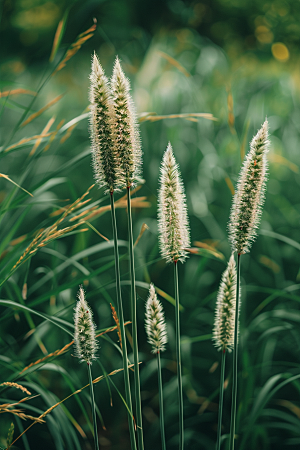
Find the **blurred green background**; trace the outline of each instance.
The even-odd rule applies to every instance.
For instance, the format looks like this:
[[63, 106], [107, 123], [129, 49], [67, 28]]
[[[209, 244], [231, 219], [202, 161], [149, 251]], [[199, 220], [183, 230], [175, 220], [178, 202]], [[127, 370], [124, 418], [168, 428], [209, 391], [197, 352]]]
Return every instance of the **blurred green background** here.
[[[160, 259], [157, 236], [156, 205], [160, 161], [169, 140], [179, 164], [186, 191], [193, 247], [200, 242], [216, 249], [224, 258], [212, 258], [210, 253], [193, 254], [180, 270], [181, 321], [186, 449], [214, 449], [216, 439], [220, 355], [212, 345], [211, 336], [217, 290], [230, 253], [227, 237], [227, 226], [233, 191], [243, 158], [252, 137], [267, 117], [270, 125], [269, 179], [259, 235], [249, 255], [242, 256], [242, 297], [240, 333], [237, 432], [237, 449], [298, 449], [300, 444], [299, 322], [300, 242], [299, 226], [300, 212], [299, 145], [300, 121], [300, 3], [295, 1], [208, 0], [204, 1], [156, 0], [75, 1], [1, 0], [0, 89], [0, 172], [33, 194], [32, 198], [4, 178], [0, 178], [1, 224], [1, 299], [13, 301], [56, 319], [62, 319], [71, 324], [78, 285], [83, 282], [99, 331], [114, 325], [109, 304], [115, 304], [115, 292], [112, 247], [92, 229], [55, 240], [41, 249], [10, 276], [13, 267], [32, 240], [36, 231], [51, 226], [57, 218], [53, 213], [81, 196], [93, 182], [87, 114], [91, 56], [95, 50], [107, 75], [111, 75], [116, 54], [130, 82], [140, 124], [143, 153], [143, 175], [145, 182], [134, 197], [146, 196], [150, 207], [133, 209], [134, 237], [138, 237], [143, 223], [149, 225], [136, 247], [136, 276], [138, 283], [138, 314], [145, 449], [160, 448], [158, 397], [156, 366], [144, 333], [144, 306], [150, 281], [167, 294], [173, 296], [173, 268]], [[87, 383], [85, 368], [72, 356], [73, 350], [37, 365], [20, 376], [19, 372], [29, 364], [66, 345], [73, 338], [44, 318], [1, 304], [0, 309], [0, 382], [17, 381], [39, 396], [20, 405], [29, 414], [37, 416]], [[89, 414], [89, 394], [83, 391], [47, 416], [46, 424], [36, 424], [13, 447], [23, 449], [92, 449], [92, 437]], [[117, 391], [124, 395], [122, 374], [112, 376], [115, 386], [105, 380], [95, 385], [96, 402], [100, 412], [99, 431], [101, 449], [130, 449], [125, 407]], [[178, 432], [174, 308], [164, 295], [162, 299], [168, 325], [169, 343], [162, 357], [164, 387], [167, 449], [177, 448]], [[100, 338], [99, 359], [93, 365], [94, 378], [122, 367], [115, 332]], [[125, 320], [130, 318], [126, 212], [123, 207], [117, 213], [121, 255], [122, 289], [125, 306]], [[10, 423], [15, 423], [14, 439], [31, 423], [6, 412], [0, 415], [0, 447], [5, 448]], [[231, 354], [227, 358], [223, 429], [224, 436], [229, 432], [231, 392]], [[60, 71], [53, 74], [73, 42], [94, 23], [98, 21], [96, 29]], [[93, 220], [92, 226], [111, 240], [110, 214], [106, 213]], [[0, 404], [16, 401], [24, 396], [18, 389], [2, 387]], [[217, 120], [178, 117], [154, 120], [156, 115], [211, 113]], [[90, 193], [90, 206], [106, 206], [110, 201], [95, 186]], [[61, 95], [60, 99], [27, 124], [23, 121]], [[64, 26], [53, 59], [53, 42], [60, 20]], [[13, 146], [22, 140], [42, 133], [53, 132], [43, 137], [36, 148], [36, 139]], [[32, 93], [7, 94], [14, 89], [28, 90]]]

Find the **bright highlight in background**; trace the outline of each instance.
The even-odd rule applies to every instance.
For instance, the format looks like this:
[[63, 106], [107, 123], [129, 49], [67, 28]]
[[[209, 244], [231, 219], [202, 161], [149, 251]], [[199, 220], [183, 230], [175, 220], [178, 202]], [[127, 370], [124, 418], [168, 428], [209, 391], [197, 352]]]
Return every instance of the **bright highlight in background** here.
[[280, 61], [284, 62], [288, 60], [290, 55], [289, 56], [289, 51], [287, 47], [282, 43], [278, 42], [273, 44], [271, 50], [274, 57], [276, 59]]

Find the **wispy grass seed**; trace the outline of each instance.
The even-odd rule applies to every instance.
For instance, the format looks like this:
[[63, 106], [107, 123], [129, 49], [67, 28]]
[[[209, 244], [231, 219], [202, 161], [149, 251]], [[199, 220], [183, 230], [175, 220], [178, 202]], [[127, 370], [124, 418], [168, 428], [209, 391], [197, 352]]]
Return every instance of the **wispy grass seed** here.
[[92, 312], [90, 308], [85, 299], [84, 291], [82, 286], [80, 286], [78, 294], [78, 300], [75, 308], [74, 321], [75, 332], [74, 333], [75, 355], [79, 358], [81, 362], [86, 362], [90, 365], [95, 358], [96, 360], [96, 352], [98, 347], [96, 339], [96, 328], [94, 323], [92, 319]]
[[237, 253], [241, 254], [249, 252], [252, 244], [256, 238], [259, 224], [262, 212], [262, 208], [265, 198], [265, 188], [267, 177], [267, 167], [268, 165], [266, 155], [269, 149], [268, 130], [268, 122], [266, 119], [263, 125], [251, 141], [250, 150], [246, 156], [242, 167], [240, 173], [235, 194], [233, 200], [228, 228], [229, 228], [229, 238], [233, 252], [237, 251]]
[[152, 353], [156, 353], [164, 351], [167, 341], [167, 332], [165, 320], [162, 306], [160, 302], [157, 298], [154, 285], [151, 283], [150, 285], [149, 294], [146, 305], [145, 320], [145, 327], [149, 343], [152, 347]]
[[233, 349], [234, 343], [235, 312], [236, 306], [236, 289], [237, 279], [236, 266], [234, 258], [234, 254], [232, 254], [228, 263], [226, 270], [223, 272], [217, 298], [213, 336], [214, 345], [220, 350], [228, 350], [229, 352]]
[[184, 262], [188, 255], [186, 250], [190, 245], [190, 238], [186, 200], [183, 183], [182, 183], [178, 166], [175, 160], [171, 144], [169, 143], [163, 157], [160, 172], [160, 186], [158, 194], [158, 216], [159, 238], [160, 250], [163, 257], [168, 262], [175, 262], [179, 261]]
[[115, 139], [116, 150], [120, 158], [123, 181], [122, 185], [125, 187], [130, 187], [134, 186], [141, 176], [142, 159], [141, 140], [140, 142], [139, 129], [135, 108], [130, 92], [130, 85], [129, 80], [125, 77], [118, 56], [115, 61], [111, 83], [111, 89], [113, 101], [114, 119], [113, 124]]
[[90, 76], [90, 91], [89, 95], [90, 105], [90, 132], [92, 144], [92, 153], [94, 173], [95, 179], [100, 188], [105, 187], [105, 193], [112, 192], [119, 189], [123, 181], [118, 151], [115, 141], [113, 125], [116, 120], [112, 103], [112, 98], [109, 83], [104, 73], [104, 71], [95, 53], [92, 60], [92, 70]]

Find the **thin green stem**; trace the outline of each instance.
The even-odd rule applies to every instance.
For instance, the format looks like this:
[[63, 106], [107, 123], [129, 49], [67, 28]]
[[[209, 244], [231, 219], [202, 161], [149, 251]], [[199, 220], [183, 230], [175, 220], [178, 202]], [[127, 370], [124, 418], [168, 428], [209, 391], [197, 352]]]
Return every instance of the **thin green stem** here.
[[217, 434], [217, 439], [216, 450], [220, 450], [221, 437], [222, 431], [222, 415], [223, 407], [224, 387], [225, 368], [226, 348], [222, 349], [221, 369], [220, 382], [219, 403], [218, 423]]
[[135, 390], [136, 412], [137, 432], [138, 444], [139, 450], [144, 450], [143, 435], [142, 420], [140, 387], [139, 366], [138, 346], [137, 331], [136, 297], [135, 279], [134, 256], [133, 234], [132, 229], [131, 197], [130, 191], [130, 187], [127, 187], [128, 232], [129, 236], [129, 259], [130, 267], [131, 289], [131, 308], [132, 330], [133, 345], [134, 365], [134, 382]]
[[239, 314], [240, 280], [240, 260], [241, 254], [238, 254], [237, 261], [237, 275], [236, 298], [235, 323], [234, 337], [233, 358], [233, 373], [232, 394], [231, 417], [230, 434], [229, 449], [234, 450], [235, 427], [236, 417], [237, 388], [238, 362], [238, 328]]
[[163, 401], [163, 397], [162, 376], [161, 365], [160, 356], [160, 352], [157, 352], [158, 373], [158, 377], [159, 395], [160, 418], [161, 438], [161, 440], [162, 450], [166, 450], [165, 436], [164, 425], [164, 416]]
[[93, 418], [94, 434], [95, 450], [99, 450], [98, 436], [97, 429], [96, 415], [95, 404], [94, 396], [93, 383], [91, 369], [91, 364], [88, 363], [87, 365], [88, 371], [90, 388], [91, 400], [92, 414]]
[[183, 398], [182, 385], [181, 362], [180, 339], [180, 328], [179, 305], [179, 295], [178, 278], [178, 274], [177, 261], [174, 261], [174, 271], [175, 293], [175, 321], [176, 343], [177, 367], [178, 389], [179, 413], [179, 450], [183, 450], [184, 446], [184, 432], [183, 411]]
[[111, 203], [111, 208], [112, 222], [114, 245], [115, 264], [116, 282], [116, 287], [117, 301], [118, 313], [120, 324], [121, 335], [122, 343], [122, 351], [124, 374], [124, 379], [126, 400], [128, 408], [128, 419], [130, 436], [131, 446], [131, 450], [136, 450], [136, 443], [134, 427], [132, 411], [132, 404], [131, 395], [128, 366], [127, 349], [125, 332], [123, 310], [121, 294], [120, 270], [119, 265], [119, 256], [117, 238], [117, 231], [115, 210], [114, 201], [114, 196], [113, 192], [110, 193]]

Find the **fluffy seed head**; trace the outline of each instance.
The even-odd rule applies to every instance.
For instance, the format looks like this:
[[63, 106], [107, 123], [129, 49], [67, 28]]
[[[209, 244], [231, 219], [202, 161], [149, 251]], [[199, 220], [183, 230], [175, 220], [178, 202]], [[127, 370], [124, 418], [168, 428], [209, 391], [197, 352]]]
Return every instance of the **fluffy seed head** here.
[[113, 124], [116, 142], [116, 150], [119, 154], [123, 176], [123, 183], [124, 187], [129, 187], [134, 185], [141, 175], [142, 155], [138, 124], [134, 104], [130, 92], [130, 87], [129, 80], [125, 77], [118, 58], [116, 58], [111, 82], [111, 86], [113, 101], [113, 105], [115, 117]]
[[95, 53], [92, 62], [92, 70], [90, 76], [90, 91], [89, 96], [90, 104], [90, 132], [92, 144], [92, 152], [94, 173], [95, 179], [99, 186], [105, 188], [105, 193], [112, 192], [118, 188], [122, 180], [121, 175], [120, 164], [116, 147], [113, 129], [114, 115], [111, 94], [107, 79]]
[[223, 273], [217, 297], [214, 328], [213, 331], [213, 337], [214, 345], [220, 350], [228, 350], [229, 352], [233, 349], [234, 345], [235, 312], [236, 308], [236, 288], [237, 278], [234, 254], [232, 254], [226, 269]]
[[160, 173], [160, 186], [158, 194], [158, 222], [160, 250], [163, 257], [168, 262], [176, 262], [179, 260], [183, 263], [188, 255], [186, 250], [190, 245], [190, 237], [185, 193], [183, 184], [181, 180], [179, 170], [174, 157], [171, 144], [169, 143], [163, 157]]
[[229, 238], [233, 252], [237, 251], [240, 254], [249, 252], [252, 244], [256, 238], [265, 197], [265, 189], [267, 177], [267, 169], [268, 165], [266, 155], [269, 149], [268, 130], [268, 123], [267, 119], [250, 143], [250, 150], [246, 156], [242, 167], [240, 173], [235, 194], [233, 200], [228, 228], [229, 228]]
[[165, 350], [165, 346], [167, 342], [167, 333], [165, 320], [162, 306], [158, 299], [156, 295], [154, 286], [151, 282], [150, 287], [149, 294], [146, 305], [145, 320], [145, 327], [148, 338], [148, 342], [152, 347], [152, 353], [157, 353]]
[[78, 294], [78, 300], [75, 309], [74, 318], [74, 322], [75, 330], [74, 335], [75, 353], [82, 363], [84, 361], [91, 365], [93, 359], [97, 359], [96, 358], [95, 354], [98, 347], [96, 340], [96, 328], [93, 322], [92, 317], [92, 312], [85, 299], [85, 294], [82, 286], [80, 286]]

